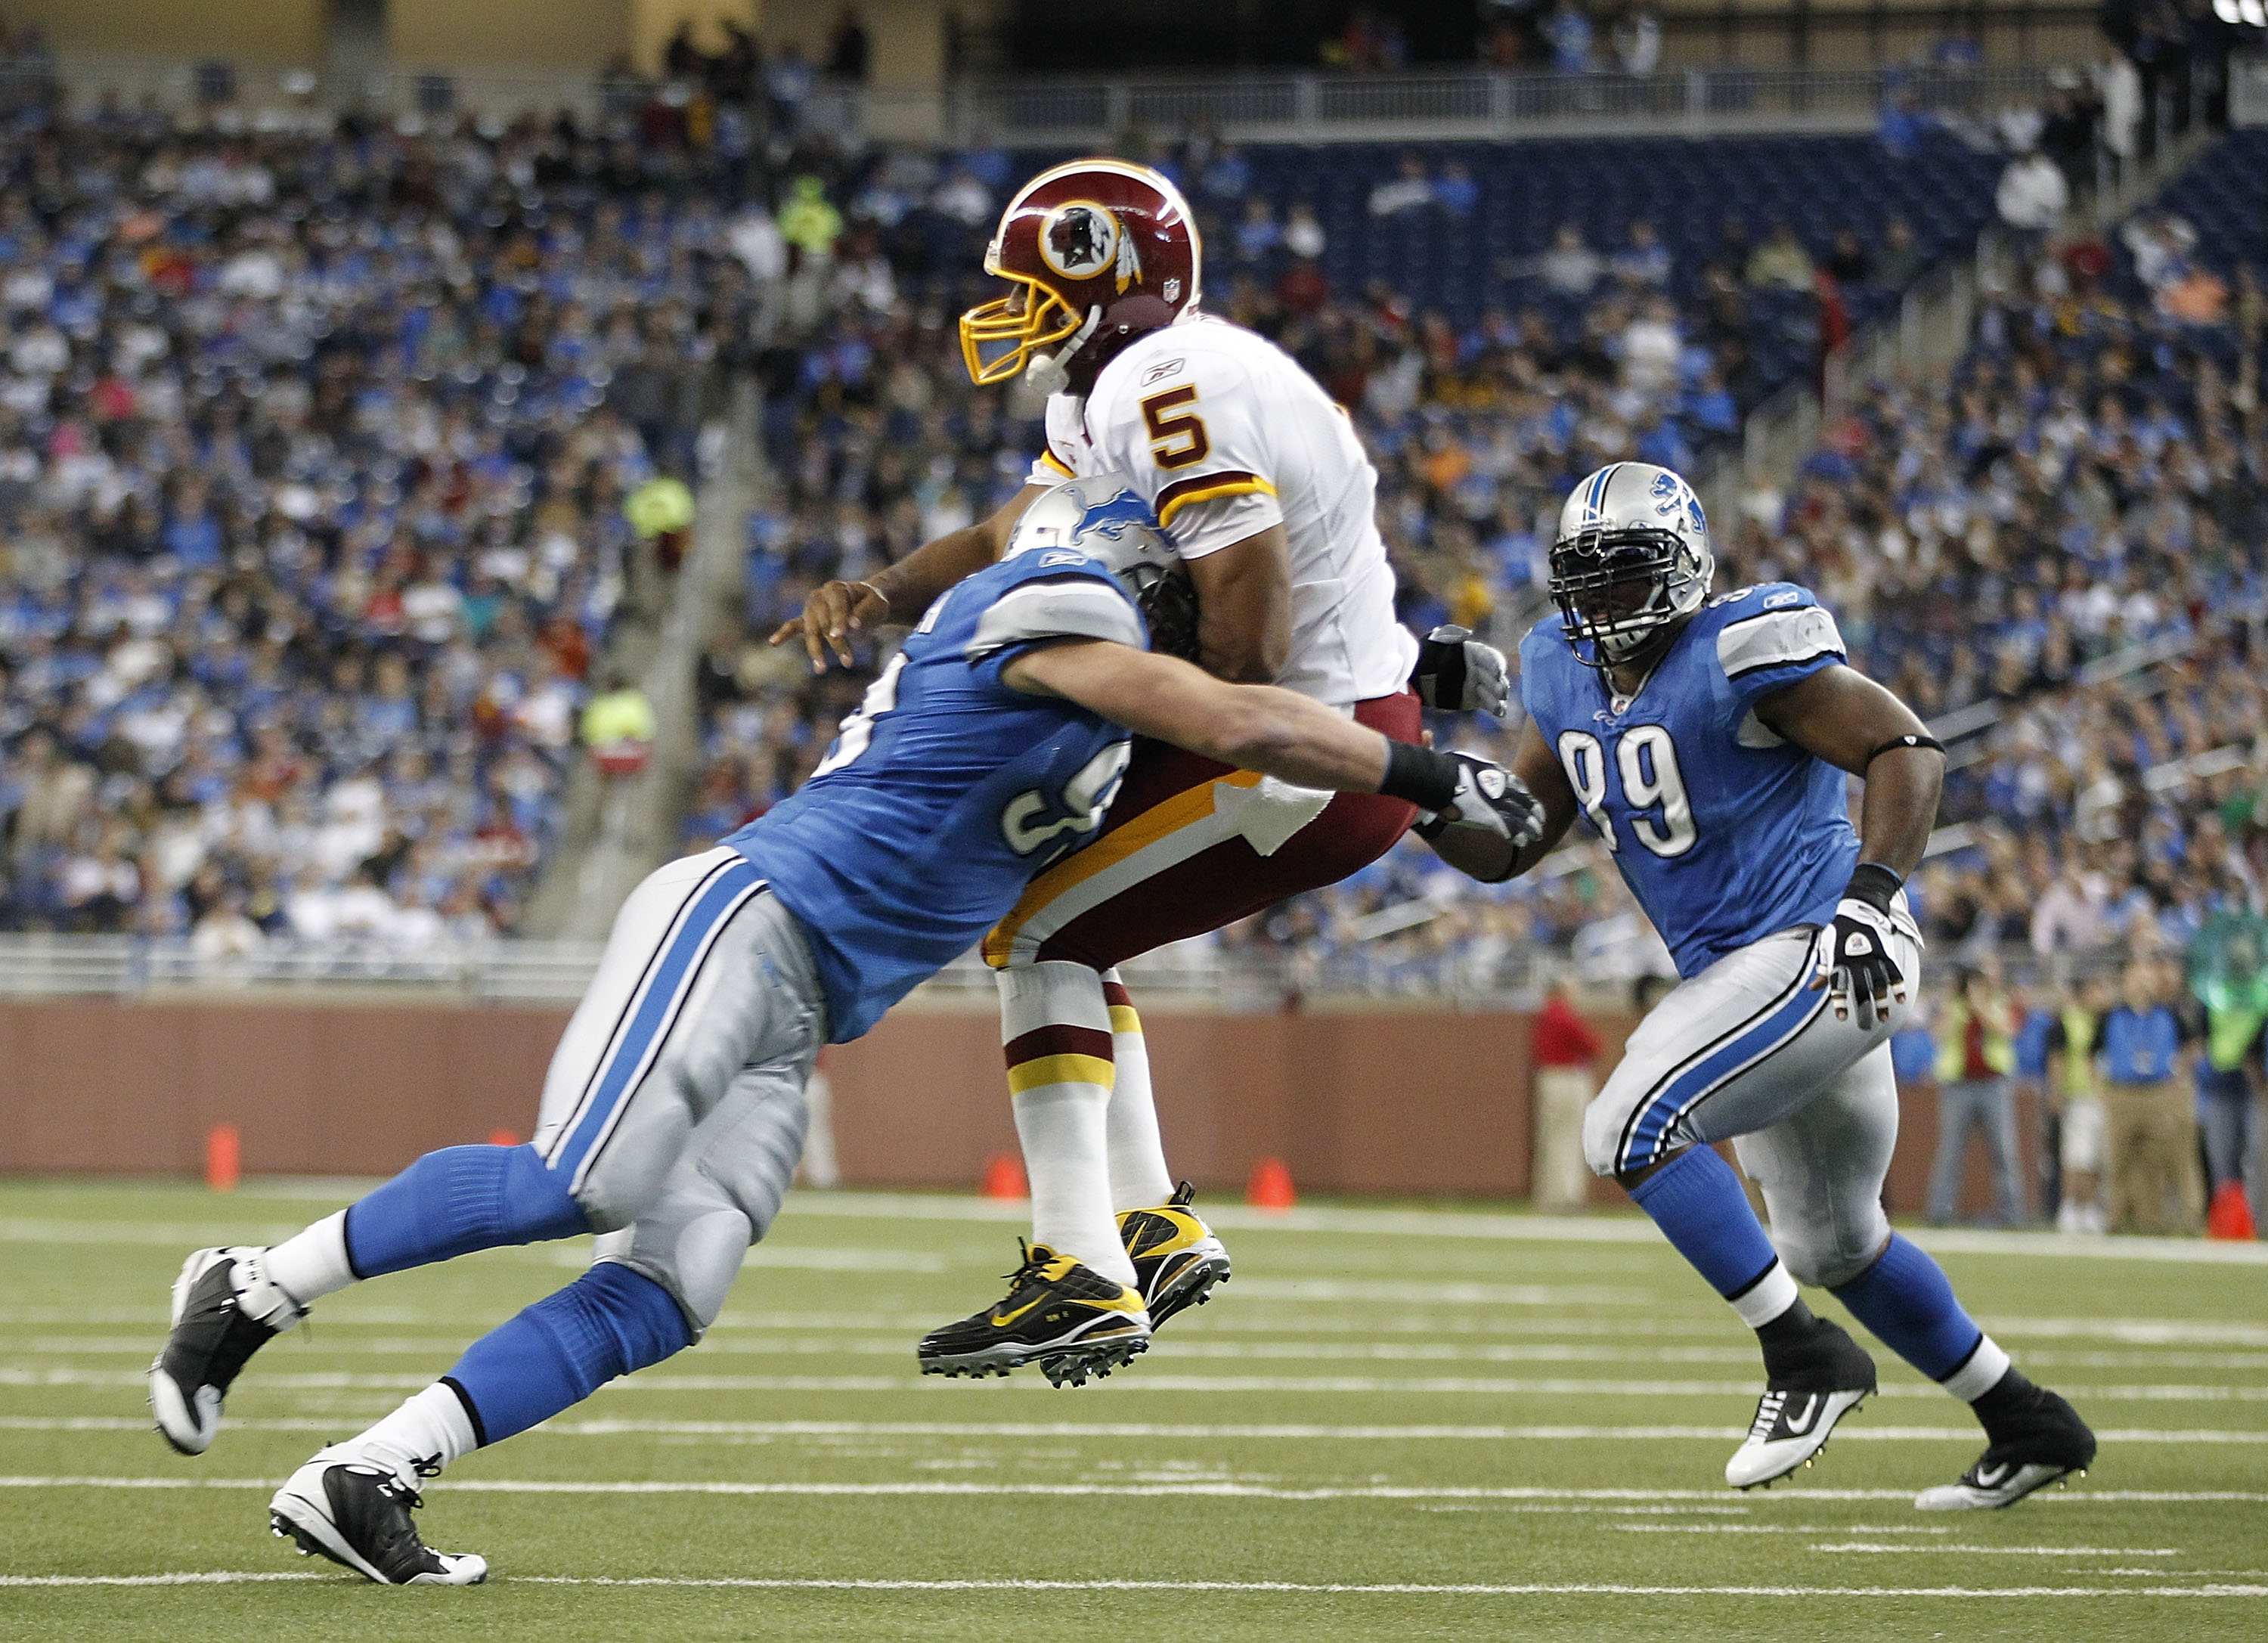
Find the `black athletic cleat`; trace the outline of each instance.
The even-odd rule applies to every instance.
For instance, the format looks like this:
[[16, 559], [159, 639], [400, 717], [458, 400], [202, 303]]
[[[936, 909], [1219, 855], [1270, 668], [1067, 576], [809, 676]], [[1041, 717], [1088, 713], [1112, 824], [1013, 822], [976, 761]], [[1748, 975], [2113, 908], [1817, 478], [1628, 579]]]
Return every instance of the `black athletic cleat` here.
[[410, 1513], [423, 1503], [417, 1492], [382, 1465], [333, 1456], [328, 1448], [295, 1472], [270, 1502], [270, 1527], [276, 1536], [293, 1540], [302, 1556], [320, 1554], [379, 1583], [468, 1585], [486, 1580], [489, 1565], [480, 1555], [440, 1553], [423, 1544]]
[[172, 1333], [148, 1374], [148, 1395], [159, 1433], [180, 1454], [195, 1455], [206, 1451], [217, 1434], [225, 1394], [250, 1356], [306, 1315], [259, 1271], [261, 1249], [218, 1248], [197, 1250], [188, 1258], [172, 1290]]
[[1232, 1271], [1226, 1248], [1192, 1209], [1194, 1189], [1184, 1181], [1166, 1205], [1123, 1212], [1117, 1218], [1121, 1237], [1136, 1273], [1137, 1282], [1153, 1330], [1188, 1307], [1204, 1304], [1215, 1285], [1227, 1281]]
[[1835, 1323], [1815, 1318], [1811, 1331], [1794, 1343], [1776, 1344], [1768, 1355], [1768, 1388], [1760, 1399], [1749, 1436], [1726, 1464], [1727, 1484], [1743, 1490], [1771, 1484], [1812, 1462], [1824, 1448], [1837, 1423], [1877, 1389], [1877, 1372], [1872, 1358]]
[[1026, 1246], [1022, 1264], [1009, 1276], [1011, 1291], [998, 1305], [927, 1334], [917, 1347], [922, 1374], [983, 1377], [1036, 1361], [1053, 1385], [1084, 1385], [1090, 1375], [1103, 1377], [1147, 1348], [1152, 1330], [1139, 1293], [1041, 1245]]
[[1925, 1490], [1915, 1499], [1916, 1507], [1925, 1510], [1992, 1509], [2007, 1507], [2043, 1487], [2074, 1475], [2083, 1476], [2097, 1453], [2095, 1436], [2066, 1399], [2044, 1387], [2027, 1386], [2014, 1408], [1998, 1412], [1987, 1422], [1988, 1448], [1955, 1483]]

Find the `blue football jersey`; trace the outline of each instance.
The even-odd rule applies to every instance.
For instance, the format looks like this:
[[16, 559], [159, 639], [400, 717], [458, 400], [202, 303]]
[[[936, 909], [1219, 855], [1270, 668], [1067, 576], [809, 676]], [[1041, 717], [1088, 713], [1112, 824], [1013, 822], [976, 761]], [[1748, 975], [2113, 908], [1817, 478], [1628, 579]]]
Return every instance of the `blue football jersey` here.
[[1100, 638], [1146, 647], [1146, 629], [1132, 600], [1101, 564], [1071, 550], [1033, 548], [969, 577], [939, 599], [843, 723], [827, 755], [800, 790], [725, 841], [749, 860], [805, 928], [826, 994], [833, 1043], [858, 1038], [900, 998], [968, 948], [1012, 909], [1032, 876], [1092, 837], [1117, 788], [1131, 751], [1129, 732], [1068, 701], [1020, 693], [1001, 682], [1001, 667], [1028, 645], [1060, 637]]
[[1604, 678], [1577, 659], [1556, 615], [1535, 627], [1521, 645], [1522, 704], [1557, 755], [1588, 822], [1610, 847], [1624, 880], [1669, 947], [1681, 975], [1690, 977], [1726, 954], [1791, 926], [1829, 923], [1859, 853], [1857, 835], [1847, 816], [1845, 773], [1772, 733], [1753, 712], [1758, 699], [1845, 659], [1834, 619], [1803, 587], [1774, 582], [1718, 596], [1686, 624], [1633, 699], [1617, 708]]

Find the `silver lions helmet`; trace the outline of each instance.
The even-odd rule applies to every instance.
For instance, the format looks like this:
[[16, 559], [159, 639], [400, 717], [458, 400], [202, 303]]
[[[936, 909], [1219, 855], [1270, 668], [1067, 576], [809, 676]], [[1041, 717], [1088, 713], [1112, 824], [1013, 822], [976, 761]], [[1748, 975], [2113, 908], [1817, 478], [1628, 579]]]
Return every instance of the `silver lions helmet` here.
[[1105, 475], [1067, 481], [1043, 493], [1018, 519], [1004, 557], [1035, 551], [1071, 551], [1103, 564], [1131, 595], [1149, 627], [1152, 651], [1194, 660], [1198, 648], [1196, 593], [1187, 567], [1158, 523], [1150, 507], [1121, 475]]
[[1668, 469], [1641, 462], [1617, 462], [1588, 475], [1569, 495], [1549, 558], [1550, 593], [1564, 615], [1565, 632], [1579, 658], [1594, 667], [1605, 668], [1637, 657], [1660, 635], [1697, 611], [1708, 597], [1714, 569], [1705, 516], [1697, 496], [1683, 478]]

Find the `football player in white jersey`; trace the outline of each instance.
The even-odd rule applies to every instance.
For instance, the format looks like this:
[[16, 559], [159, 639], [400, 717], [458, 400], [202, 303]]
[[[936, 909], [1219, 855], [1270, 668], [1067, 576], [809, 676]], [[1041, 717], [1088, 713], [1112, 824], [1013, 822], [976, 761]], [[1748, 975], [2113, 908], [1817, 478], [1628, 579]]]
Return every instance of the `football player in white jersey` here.
[[[865, 583], [825, 585], [773, 642], [801, 637], [818, 667], [830, 651], [845, 663], [852, 630], [913, 622], [946, 587], [990, 562], [1032, 499], [1064, 478], [1120, 474], [1150, 505], [1190, 573], [1205, 669], [1226, 681], [1281, 684], [1403, 742], [1420, 739], [1422, 706], [1499, 711], [1508, 699], [1503, 657], [1455, 629], [1439, 630], [1422, 647], [1395, 619], [1393, 573], [1373, 519], [1375, 474], [1346, 415], [1292, 359], [1262, 336], [1201, 314], [1202, 245], [1188, 207], [1171, 181], [1146, 166], [1085, 158], [1041, 173], [1006, 207], [984, 264], [1010, 291], [961, 319], [965, 364], [980, 386], [1022, 378], [1047, 391], [1046, 442], [1024, 490], [991, 519], [935, 541]], [[1165, 1165], [1138, 1018], [1113, 967], [1139, 953], [1209, 931], [1359, 870], [1393, 845], [1417, 814], [1395, 799], [1307, 791], [1143, 741], [1096, 841], [1042, 874], [983, 947], [999, 976], [1011, 1098], [1032, 1186], [1035, 1240], [1143, 1294], [1152, 1325], [1204, 1298], [1229, 1271], [1228, 1259]], [[1006, 1371], [998, 1326], [984, 1313], [924, 1339], [924, 1372]], [[1057, 1382], [1081, 1378], [1075, 1358], [1033, 1354]]]
[[[1615, 1177], [1760, 1337], [1768, 1379], [1749, 1435], [1726, 1466], [1735, 1487], [1764, 1485], [1811, 1461], [1842, 1417], [1876, 1389], [1874, 1362], [1843, 1329], [1808, 1312], [1798, 1282], [1825, 1286], [1884, 1344], [1974, 1410], [1989, 1446], [1958, 1482], [1924, 1492], [1916, 1503], [1931, 1510], [2002, 1507], [2091, 1463], [2095, 1439], [2068, 1402], [2027, 1380], [1964, 1311], [1936, 1263], [1891, 1229], [1880, 1204], [1899, 1117], [1888, 1039], [1918, 987], [1920, 942], [1901, 884], [1920, 860], [1936, 811], [1944, 754], [1903, 702], [1850, 667], [1833, 618], [1804, 588], [1779, 582], [1710, 595], [1714, 566], [1702, 505], [1678, 475], [1627, 461], [1595, 472], [1568, 498], [1550, 557], [1550, 588], [1561, 613], [1540, 623], [1521, 645], [1521, 692], [1528, 717], [1513, 769], [1543, 804], [1547, 825], [1528, 847], [1439, 840], [1443, 857], [1491, 881], [1529, 869], [1583, 814], [1674, 954], [1683, 980], [1640, 1023], [1585, 1118], [1584, 1147], [1594, 1171]], [[1767, 1239], [1735, 1175], [1710, 1144], [1727, 1140], [1763, 1192], [1771, 1221]], [[1867, 782], [1859, 826], [1849, 819], [1845, 773]]]

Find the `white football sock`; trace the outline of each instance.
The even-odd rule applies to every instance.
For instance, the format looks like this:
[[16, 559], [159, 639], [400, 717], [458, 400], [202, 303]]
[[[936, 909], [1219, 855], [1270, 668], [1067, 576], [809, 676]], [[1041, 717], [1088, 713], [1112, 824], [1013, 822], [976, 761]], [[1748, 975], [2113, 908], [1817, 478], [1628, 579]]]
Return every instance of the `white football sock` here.
[[1727, 1300], [1741, 1318], [1750, 1329], [1758, 1329], [1786, 1313], [1800, 1296], [1798, 1286], [1783, 1263], [1776, 1260], [1764, 1274], [1737, 1296]]
[[1176, 1186], [1164, 1158], [1152, 1094], [1151, 1072], [1141, 1021], [1115, 967], [1101, 975], [1113, 1036], [1115, 1076], [1108, 1113], [1108, 1147], [1110, 1189], [1114, 1210], [1120, 1212], [1164, 1205], [1173, 1196]]
[[357, 1437], [335, 1447], [340, 1458], [365, 1459], [382, 1463], [413, 1488], [419, 1476], [430, 1476], [478, 1447], [470, 1417], [459, 1393], [449, 1384], [438, 1382], [416, 1394]]
[[2010, 1356], [1988, 1335], [1983, 1335], [1971, 1354], [1960, 1367], [1939, 1383], [1952, 1395], [1964, 1402], [1972, 1403], [1999, 1383], [2011, 1367]]
[[348, 1257], [345, 1232], [347, 1212], [342, 1210], [316, 1222], [291, 1238], [264, 1251], [260, 1263], [262, 1275], [300, 1308], [357, 1281]]
[[1031, 1190], [1034, 1240], [1125, 1286], [1135, 1283], [1133, 1270], [1118, 1233], [1111, 1203], [1108, 1121], [1113, 1073], [1109, 1019], [1099, 975], [1086, 966], [1061, 961], [1005, 969], [998, 973], [1012, 1103]]

